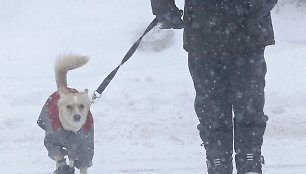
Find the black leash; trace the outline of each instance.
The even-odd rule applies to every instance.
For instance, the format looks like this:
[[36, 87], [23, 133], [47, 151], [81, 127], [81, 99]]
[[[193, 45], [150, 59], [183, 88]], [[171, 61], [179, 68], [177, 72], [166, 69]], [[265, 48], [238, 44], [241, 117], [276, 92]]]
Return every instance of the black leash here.
[[[106, 77], [94, 93], [92, 97], [92, 103], [96, 98], [100, 98], [102, 93], [109, 84], [114, 77], [121, 66], [128, 60], [130, 59], [137, 49], [141, 41], [146, 34], [158, 24], [158, 20], [155, 18], [149, 25], [146, 29], [142, 36], [136, 41], [128, 51], [119, 65]], [[98, 93], [99, 95], [95, 94]]]

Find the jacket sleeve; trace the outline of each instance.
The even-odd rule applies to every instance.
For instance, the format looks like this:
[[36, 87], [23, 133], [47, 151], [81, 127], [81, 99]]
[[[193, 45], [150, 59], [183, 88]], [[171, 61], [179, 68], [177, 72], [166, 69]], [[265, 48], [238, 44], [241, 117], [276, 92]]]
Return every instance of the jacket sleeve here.
[[277, 4], [278, 0], [248, 0], [249, 10], [249, 15], [255, 17], [255, 18], [259, 18], [264, 16], [270, 13], [270, 12], [274, 7]]
[[156, 15], [164, 14], [177, 9], [176, 4], [175, 6], [175, 1], [173, 0], [151, 0], [151, 5], [153, 14]]
[[37, 124], [44, 130], [46, 130], [46, 125], [48, 114], [47, 108], [48, 107], [44, 106], [41, 111], [41, 112], [37, 121]]

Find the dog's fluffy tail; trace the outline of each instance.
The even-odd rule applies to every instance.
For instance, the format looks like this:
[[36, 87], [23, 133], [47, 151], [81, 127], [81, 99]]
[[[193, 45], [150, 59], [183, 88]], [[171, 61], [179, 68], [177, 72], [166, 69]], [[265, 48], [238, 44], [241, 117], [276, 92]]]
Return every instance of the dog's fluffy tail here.
[[77, 68], [80, 67], [88, 62], [89, 58], [85, 56], [75, 55], [70, 54], [68, 55], [64, 55], [59, 57], [56, 62], [55, 65], [55, 75], [57, 87], [59, 89], [65, 89], [67, 86], [67, 72], [69, 71]]

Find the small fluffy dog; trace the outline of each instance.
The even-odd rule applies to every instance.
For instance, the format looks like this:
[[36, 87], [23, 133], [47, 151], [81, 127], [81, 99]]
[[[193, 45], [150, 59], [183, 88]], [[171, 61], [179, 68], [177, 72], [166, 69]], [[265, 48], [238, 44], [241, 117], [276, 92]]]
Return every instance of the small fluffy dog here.
[[[79, 92], [74, 89], [67, 87], [67, 72], [77, 68], [87, 63], [88, 59], [87, 57], [74, 55], [67, 55], [59, 58], [55, 64], [55, 72], [56, 82], [58, 90], [51, 95], [47, 100], [41, 112], [37, 122], [40, 127], [45, 130], [45, 135], [44, 144], [48, 151], [48, 154], [50, 158], [56, 161], [56, 169], [54, 174], [74, 174], [74, 167], [80, 169], [80, 174], [87, 174], [87, 168], [91, 166], [94, 153], [94, 132], [93, 119], [90, 110], [90, 105], [91, 101], [88, 95], [88, 91], [86, 88], [83, 92]], [[65, 156], [68, 155], [69, 160], [69, 164], [67, 166]]]

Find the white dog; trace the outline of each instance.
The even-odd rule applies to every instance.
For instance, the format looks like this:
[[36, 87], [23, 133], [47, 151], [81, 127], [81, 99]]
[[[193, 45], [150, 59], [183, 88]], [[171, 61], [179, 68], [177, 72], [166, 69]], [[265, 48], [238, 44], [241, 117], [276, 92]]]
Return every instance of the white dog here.
[[[43, 129], [44, 129], [46, 134], [44, 142], [49, 154], [50, 158], [56, 161], [56, 167], [55, 174], [74, 174], [74, 167], [81, 169], [80, 170], [80, 174], [87, 174], [87, 168], [91, 166], [94, 152], [94, 129], [92, 116], [89, 110], [91, 101], [88, 95], [88, 90], [86, 89], [82, 92], [77, 92], [75, 89], [67, 88], [67, 72], [77, 68], [87, 63], [89, 58], [82, 56], [68, 55], [60, 58], [56, 61], [55, 68], [56, 83], [58, 90], [49, 97], [44, 106], [40, 114], [38, 121], [38, 125]], [[65, 156], [68, 155], [69, 160], [69, 164], [67, 166]]]

